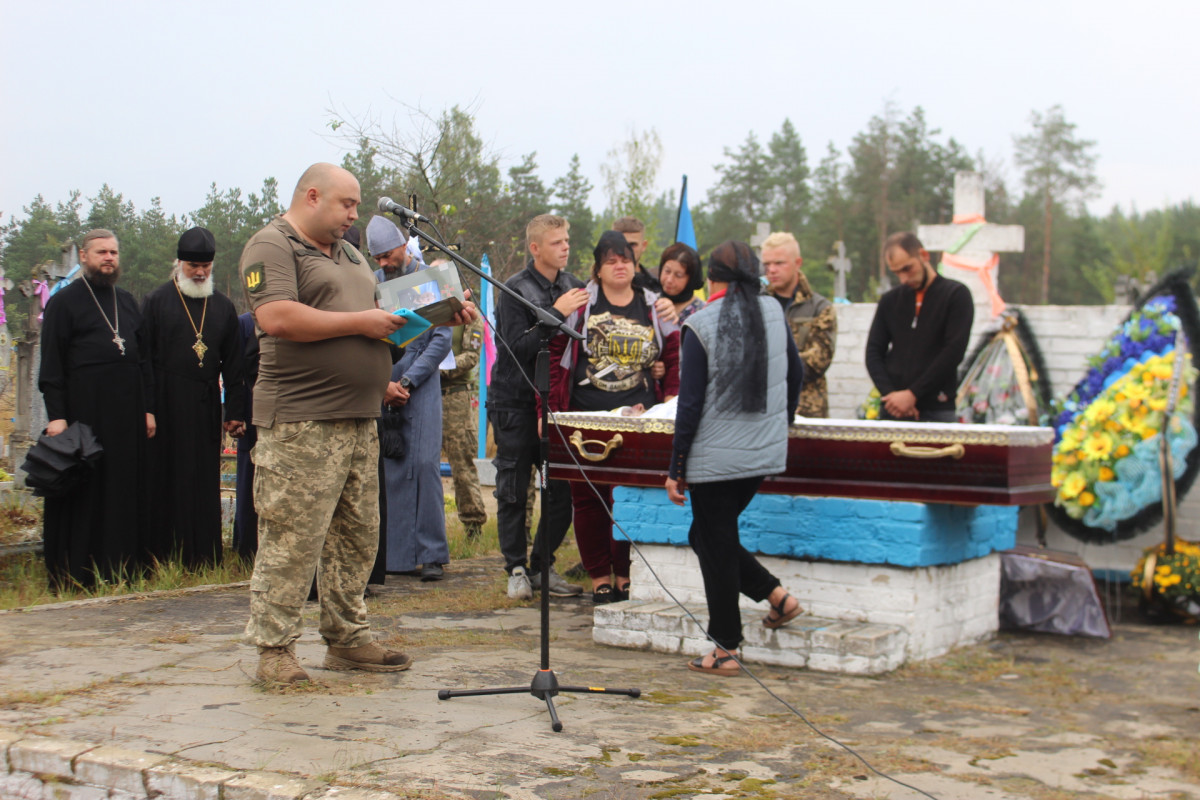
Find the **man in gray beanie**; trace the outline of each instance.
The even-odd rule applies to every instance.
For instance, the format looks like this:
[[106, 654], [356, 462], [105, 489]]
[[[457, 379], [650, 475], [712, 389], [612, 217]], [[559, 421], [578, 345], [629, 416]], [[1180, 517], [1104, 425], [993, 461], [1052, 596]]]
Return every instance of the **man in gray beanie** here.
[[[150, 442], [150, 474], [151, 553], [161, 561], [178, 556], [189, 569], [218, 564], [222, 561], [219, 461], [223, 432], [239, 437], [244, 430], [243, 358], [237, 313], [232, 302], [213, 287], [212, 269], [217, 242], [210, 231], [197, 226], [181, 235], [170, 280], [147, 295], [141, 307], [147, 340], [152, 346], [158, 433]], [[226, 403], [223, 414], [220, 380], [224, 381]]]
[[377, 278], [381, 281], [394, 279], [408, 273], [412, 258], [411, 253], [408, 248], [408, 239], [394, 223], [382, 216], [374, 216], [368, 224], [366, 234], [368, 252], [381, 267], [376, 273]]

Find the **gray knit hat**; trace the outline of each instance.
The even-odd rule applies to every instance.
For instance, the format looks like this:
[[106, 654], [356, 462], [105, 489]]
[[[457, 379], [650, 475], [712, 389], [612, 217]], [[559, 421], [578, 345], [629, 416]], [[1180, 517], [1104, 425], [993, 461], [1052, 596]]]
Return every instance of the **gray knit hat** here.
[[370, 221], [366, 229], [367, 248], [370, 255], [377, 256], [407, 244], [407, 239], [395, 224], [382, 216], [374, 216]]

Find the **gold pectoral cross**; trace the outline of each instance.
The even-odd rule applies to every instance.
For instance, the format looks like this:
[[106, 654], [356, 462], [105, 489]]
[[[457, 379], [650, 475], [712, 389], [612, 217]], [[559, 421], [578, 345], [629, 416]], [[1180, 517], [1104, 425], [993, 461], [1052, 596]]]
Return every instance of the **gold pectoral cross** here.
[[196, 341], [192, 347], [199, 360], [199, 366], [203, 367], [203, 359], [208, 347], [204, 344], [201, 332], [196, 334]]
[[113, 343], [117, 346], [119, 350], [121, 355], [125, 355], [125, 342], [124, 338], [120, 337], [119, 332], [114, 332]]

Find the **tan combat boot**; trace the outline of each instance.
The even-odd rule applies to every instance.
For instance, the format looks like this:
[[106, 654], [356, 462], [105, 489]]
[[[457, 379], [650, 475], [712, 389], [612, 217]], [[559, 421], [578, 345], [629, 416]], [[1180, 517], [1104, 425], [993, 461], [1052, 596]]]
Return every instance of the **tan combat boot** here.
[[291, 685], [298, 682], [311, 680], [308, 675], [303, 669], [294, 654], [294, 644], [286, 647], [258, 647], [260, 656], [256, 676], [257, 680], [266, 683]]
[[352, 648], [328, 647], [324, 663], [326, 669], [339, 671], [360, 670], [372, 672], [396, 672], [406, 670], [412, 665], [412, 658], [401, 652], [385, 648], [373, 641], [367, 644]]

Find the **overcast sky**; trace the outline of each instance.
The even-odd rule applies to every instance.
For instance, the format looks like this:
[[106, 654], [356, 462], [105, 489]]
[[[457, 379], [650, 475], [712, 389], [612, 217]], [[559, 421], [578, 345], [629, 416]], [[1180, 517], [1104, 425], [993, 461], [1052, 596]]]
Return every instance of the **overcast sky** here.
[[0, 96], [5, 114], [0, 129], [0, 221], [7, 222], [38, 193], [56, 203], [78, 188], [88, 197], [106, 182], [142, 210], [157, 195], [169, 213], [183, 214], [201, 206], [210, 183], [252, 191], [273, 175], [287, 194], [304, 168], [316, 160], [341, 161], [346, 144], [330, 134], [330, 110], [407, 123], [402, 103], [438, 112], [455, 104], [473, 105], [480, 134], [511, 163], [535, 149], [545, 183], [564, 173], [574, 152], [597, 188], [605, 155], [634, 129], [656, 128], [665, 149], [659, 189], [673, 188], [688, 173], [693, 204], [703, 199], [725, 147], [736, 147], [752, 129], [764, 140], [790, 117], [816, 166], [830, 140], [842, 150], [890, 100], [906, 114], [920, 104], [931, 126], [1006, 163], [1009, 189], [1019, 189], [1019, 174], [1012, 163], [1012, 136], [1029, 131], [1029, 112], [1061, 104], [1081, 137], [1095, 140], [1103, 194], [1089, 208], [1104, 214], [1115, 204], [1146, 210], [1194, 198], [1199, 181], [1196, 35], [1200, 27], [1200, 4], [1193, 2], [1004, 2], [977, 9], [963, 2], [635, 2], [355, 2], [77, 2], [0, 0]]

